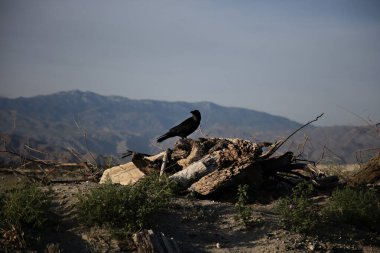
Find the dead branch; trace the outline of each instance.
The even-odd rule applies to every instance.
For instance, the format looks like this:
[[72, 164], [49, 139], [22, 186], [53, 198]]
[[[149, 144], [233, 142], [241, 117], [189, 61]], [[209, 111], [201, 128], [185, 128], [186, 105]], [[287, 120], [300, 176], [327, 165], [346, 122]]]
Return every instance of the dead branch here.
[[288, 140], [299, 131], [305, 127], [316, 121], [324, 115], [324, 113], [321, 113], [320, 115], [315, 118], [315, 119], [308, 122], [297, 129], [292, 133], [284, 140], [283, 140], [281, 144], [277, 146], [277, 148], [275, 149], [273, 153], [276, 151]]
[[81, 158], [79, 153], [73, 148], [67, 148], [67, 149], [71, 155], [73, 155], [79, 162], [79, 163], [83, 164], [81, 163], [85, 164], [85, 161]]
[[325, 145], [325, 150], [327, 150], [329, 152], [344, 163], [346, 163], [346, 160], [342, 157], [334, 152], [326, 146]]
[[90, 155], [92, 159], [95, 164], [96, 165], [92, 164], [91, 163], [92, 167], [98, 168], [96, 159], [90, 150], [88, 146], [87, 138], [87, 134], [86, 130], [81, 128], [78, 123], [75, 119], [74, 117], [74, 121], [78, 129], [82, 132], [84, 139], [85, 146], [87, 151]]
[[19, 157], [23, 160], [36, 163], [38, 164], [42, 164], [47, 166], [56, 164], [54, 162], [38, 159], [31, 158], [23, 155], [22, 154], [12, 150], [7, 149], [5, 150], [0, 150], [0, 153], [7, 153], [12, 155], [15, 156]]
[[298, 146], [299, 155], [298, 153], [296, 156], [297, 158], [301, 156], [304, 152], [306, 144], [309, 140], [309, 137], [307, 136], [304, 137], [304, 142]]
[[169, 151], [171, 150], [167, 149], [163, 157], [162, 162], [161, 168], [160, 171], [160, 177], [162, 176], [165, 171], [167, 162], [168, 162], [168, 154], [171, 152]]
[[41, 151], [31, 147], [30, 146], [25, 144], [24, 147], [25, 148], [27, 149], [35, 152], [38, 153], [45, 155], [48, 155], [48, 153]]
[[379, 151], [380, 149], [380, 148], [368, 148], [366, 149], [360, 149], [356, 151], [355, 152], [356, 161], [360, 164], [363, 163], [362, 154], [362, 152], [375, 151]]
[[203, 138], [208, 138], [209, 136], [209, 134], [207, 134], [203, 133], [201, 125], [200, 125], [197, 130], [198, 131], [199, 131]]
[[277, 149], [278, 151], [279, 145], [280, 147], [283, 143], [283, 141], [282, 140], [278, 140], [278, 141], [275, 142], [277, 143], [272, 144], [268, 150], [268, 151], [261, 155], [260, 158], [265, 159], [269, 158], [272, 154], [274, 154]]

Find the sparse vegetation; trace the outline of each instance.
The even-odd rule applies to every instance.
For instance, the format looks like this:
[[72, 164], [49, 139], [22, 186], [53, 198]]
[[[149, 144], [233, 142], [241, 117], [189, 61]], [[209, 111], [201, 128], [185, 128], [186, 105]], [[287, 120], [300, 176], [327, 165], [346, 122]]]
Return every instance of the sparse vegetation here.
[[247, 226], [250, 222], [252, 218], [252, 212], [251, 207], [247, 206], [248, 198], [248, 190], [249, 186], [247, 185], [239, 185], [237, 191], [237, 202], [235, 203], [235, 207], [237, 214], [236, 219], [240, 220], [242, 222]]
[[324, 216], [331, 222], [342, 222], [353, 225], [358, 227], [375, 228], [375, 226], [380, 223], [380, 214], [379, 199], [376, 194], [375, 190], [371, 189], [363, 188], [355, 188], [347, 186], [342, 189], [337, 189], [333, 192], [330, 200], [327, 206], [323, 211]]
[[278, 212], [281, 216], [281, 222], [285, 227], [290, 229], [295, 232], [305, 233], [310, 231], [315, 225], [317, 220], [317, 215], [316, 208], [313, 204], [310, 198], [313, 191], [313, 187], [310, 183], [304, 182], [295, 186], [291, 195], [291, 196], [280, 199], [278, 203], [276, 208]]
[[6, 251], [17, 248], [22, 248], [26, 246], [28, 241], [32, 241], [37, 237], [39, 229], [42, 229], [47, 219], [47, 215], [51, 200], [50, 194], [41, 190], [38, 184], [25, 181], [22, 181], [17, 187], [4, 193], [1, 193], [0, 202], [0, 222], [1, 250]]
[[108, 183], [93, 189], [87, 194], [80, 196], [77, 206], [78, 216], [81, 222], [89, 226], [100, 225], [109, 225], [113, 227], [121, 229], [127, 232], [134, 232], [144, 227], [147, 223], [150, 215], [158, 209], [167, 205], [170, 197], [172, 193], [171, 184], [167, 179], [160, 178], [156, 175], [150, 175], [142, 179], [133, 186], [125, 186]]

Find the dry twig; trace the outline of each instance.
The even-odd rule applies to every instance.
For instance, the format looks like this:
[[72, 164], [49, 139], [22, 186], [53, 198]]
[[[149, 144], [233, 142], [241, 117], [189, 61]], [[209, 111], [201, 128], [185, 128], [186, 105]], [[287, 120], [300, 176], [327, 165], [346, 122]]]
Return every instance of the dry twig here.
[[276, 151], [288, 140], [299, 131], [305, 127], [316, 121], [324, 115], [324, 113], [321, 113], [320, 115], [315, 118], [315, 119], [308, 122], [297, 129], [286, 138], [285, 140], [281, 141], [281, 143], [277, 146], [273, 152], [274, 153]]

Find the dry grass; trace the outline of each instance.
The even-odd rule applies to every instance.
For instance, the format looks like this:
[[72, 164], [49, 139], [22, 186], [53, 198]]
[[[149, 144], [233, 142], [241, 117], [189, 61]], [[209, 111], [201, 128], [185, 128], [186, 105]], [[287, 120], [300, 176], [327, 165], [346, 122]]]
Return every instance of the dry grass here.
[[360, 170], [362, 165], [358, 164], [344, 164], [346, 165], [340, 164], [325, 164], [323, 165], [319, 165], [317, 166], [319, 170], [323, 171], [326, 175], [330, 176], [335, 175], [345, 182], [349, 182], [352, 175], [353, 175], [359, 170]]

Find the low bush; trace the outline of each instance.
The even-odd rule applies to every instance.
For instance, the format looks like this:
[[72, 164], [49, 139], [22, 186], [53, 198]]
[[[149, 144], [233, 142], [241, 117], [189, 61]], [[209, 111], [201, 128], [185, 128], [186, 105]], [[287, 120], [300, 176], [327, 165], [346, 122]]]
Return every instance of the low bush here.
[[50, 193], [42, 190], [38, 184], [24, 181], [15, 188], [4, 193], [0, 194], [0, 225], [2, 250], [6, 251], [13, 248], [22, 248], [26, 246], [26, 239], [33, 242], [33, 238], [37, 236], [40, 229], [42, 229], [47, 219], [48, 210], [51, 202]]
[[140, 179], [137, 183], [132, 186], [124, 186], [116, 184], [107, 183], [93, 189], [88, 193], [79, 197], [79, 201], [77, 204], [77, 213], [80, 221], [88, 226], [101, 225], [106, 225], [122, 229], [128, 232], [134, 232], [142, 228], [148, 221], [149, 216], [158, 209], [167, 205], [172, 194], [172, 185], [168, 180], [162, 177], [160, 178], [156, 175], [151, 175]]
[[281, 223], [287, 228], [295, 232], [304, 233], [308, 232], [315, 226], [318, 217], [318, 213], [310, 198], [313, 191], [313, 186], [307, 182], [303, 182], [294, 187], [291, 196], [280, 199], [276, 207], [277, 212], [281, 215]]
[[375, 224], [380, 224], [380, 214], [379, 199], [375, 191], [376, 190], [364, 188], [355, 188], [347, 186], [341, 189], [336, 189], [332, 194], [331, 198], [323, 212], [326, 219], [331, 222], [342, 222], [353, 225], [359, 227], [375, 228]]

